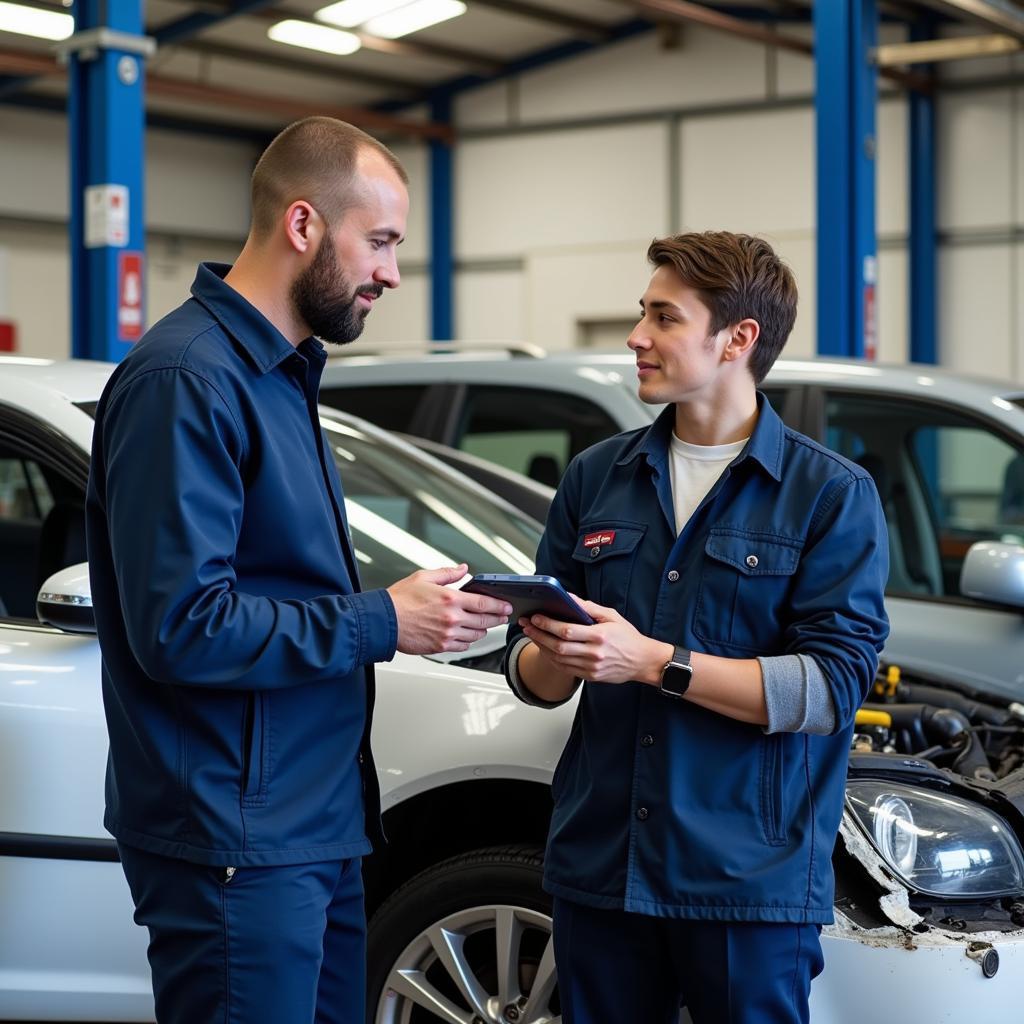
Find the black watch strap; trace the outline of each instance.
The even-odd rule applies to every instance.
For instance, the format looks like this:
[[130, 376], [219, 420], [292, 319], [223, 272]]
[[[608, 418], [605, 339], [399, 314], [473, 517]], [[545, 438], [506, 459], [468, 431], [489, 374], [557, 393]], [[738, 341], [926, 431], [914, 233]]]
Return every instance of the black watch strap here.
[[663, 695], [681, 699], [686, 693], [691, 681], [693, 670], [691, 663], [691, 653], [686, 647], [676, 646], [671, 659], [663, 668], [660, 690]]

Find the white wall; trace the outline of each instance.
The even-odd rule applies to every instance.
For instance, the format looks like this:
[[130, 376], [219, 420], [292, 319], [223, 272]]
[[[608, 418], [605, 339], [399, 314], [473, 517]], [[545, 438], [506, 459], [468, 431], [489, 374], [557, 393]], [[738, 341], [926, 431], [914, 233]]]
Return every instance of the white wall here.
[[[653, 33], [463, 95], [455, 109], [465, 135], [457, 156], [457, 254], [463, 264], [457, 305], [459, 334], [466, 339], [485, 335], [489, 309], [516, 306], [515, 320], [527, 339], [552, 347], [576, 345], [584, 319], [626, 320], [648, 276], [642, 253], [653, 234], [716, 228], [755, 232], [769, 238], [794, 269], [802, 300], [788, 353], [807, 356], [815, 352], [815, 152], [812, 62], [796, 54], [768, 50], [695, 27], [684, 32], [679, 49], [665, 51]], [[949, 366], [1024, 379], [1024, 244], [1024, 87], [943, 93], [938, 103], [940, 271], [939, 350]], [[904, 95], [885, 86], [877, 111], [877, 186], [879, 359], [898, 362], [907, 360], [908, 104]], [[950, 81], [1024, 71], [1024, 57], [951, 66]], [[475, 272], [476, 261], [499, 256], [522, 267], [496, 276]], [[901, 28], [884, 27], [882, 41], [901, 39]]]
[[[462, 135], [455, 152], [456, 333], [461, 339], [525, 339], [554, 349], [577, 344], [585, 334], [606, 338], [633, 316], [648, 273], [643, 254], [652, 237], [682, 230], [719, 227], [766, 235], [793, 267], [801, 293], [800, 312], [788, 352], [807, 356], [815, 351], [815, 212], [813, 68], [810, 60], [694, 27], [681, 32], [679, 47], [665, 50], [653, 32], [460, 95], [454, 111]], [[948, 365], [1024, 380], [1024, 87], [943, 92], [938, 100], [941, 354]], [[67, 352], [67, 164], [63, 117], [0, 109], [0, 246], [7, 251], [7, 314], [18, 322], [25, 351], [59, 355]], [[147, 191], [149, 319], [153, 320], [183, 299], [199, 258], [231, 259], [246, 231], [249, 172], [257, 154], [248, 144], [151, 131], [147, 140]], [[904, 361], [907, 353], [907, 103], [902, 94], [887, 90], [878, 106], [879, 351], [885, 361]], [[410, 172], [412, 205], [400, 291], [387, 295], [368, 321], [367, 343], [427, 338], [430, 332], [427, 147], [406, 143], [394, 147]], [[1024, 56], [952, 66], [944, 73], [951, 81], [1024, 69]], [[884, 38], [899, 38], [899, 29], [885, 29]]]

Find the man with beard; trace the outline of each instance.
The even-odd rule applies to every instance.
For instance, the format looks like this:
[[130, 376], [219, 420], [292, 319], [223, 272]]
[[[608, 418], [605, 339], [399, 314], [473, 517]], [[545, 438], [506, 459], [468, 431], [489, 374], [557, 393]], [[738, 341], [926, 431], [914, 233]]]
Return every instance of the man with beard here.
[[318, 423], [316, 404], [326, 342], [344, 344], [357, 338], [374, 300], [399, 283], [395, 249], [405, 235], [408, 177], [392, 153], [357, 128], [318, 116], [291, 125], [273, 141], [253, 171], [251, 232], [234, 267], [201, 264], [189, 300], [154, 326], [114, 372], [98, 405], [87, 504], [89, 558], [110, 744], [105, 825], [115, 837], [140, 924], [147, 927], [157, 1018], [163, 1024], [229, 1021], [244, 1024], [363, 1024], [365, 922], [359, 860], [380, 836], [379, 795], [369, 742], [374, 663], [405, 653], [464, 650], [511, 611], [505, 603], [450, 590], [467, 566], [418, 572], [384, 590], [361, 592], [337, 472]]

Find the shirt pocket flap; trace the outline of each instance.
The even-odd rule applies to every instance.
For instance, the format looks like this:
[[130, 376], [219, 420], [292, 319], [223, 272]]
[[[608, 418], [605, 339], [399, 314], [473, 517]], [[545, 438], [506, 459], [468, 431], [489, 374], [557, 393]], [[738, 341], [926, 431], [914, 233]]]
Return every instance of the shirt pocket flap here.
[[631, 553], [635, 550], [646, 530], [646, 526], [638, 524], [604, 523], [585, 526], [580, 528], [577, 543], [572, 555], [575, 560], [592, 564]]
[[799, 541], [767, 534], [754, 534], [717, 528], [710, 532], [705, 547], [706, 554], [716, 560], [732, 566], [746, 576], [783, 576], [792, 575], [798, 566], [802, 545]]

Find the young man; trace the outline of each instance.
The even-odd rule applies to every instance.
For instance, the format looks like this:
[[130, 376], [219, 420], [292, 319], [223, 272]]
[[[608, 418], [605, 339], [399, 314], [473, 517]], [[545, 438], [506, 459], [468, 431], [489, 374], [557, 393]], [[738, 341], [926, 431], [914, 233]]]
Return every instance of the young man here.
[[445, 588], [465, 573], [465, 565], [415, 574], [385, 590], [361, 593], [338, 475], [317, 418], [317, 392], [326, 354], [318, 338], [341, 344], [356, 339], [375, 299], [400, 283], [395, 252], [405, 233], [408, 202], [405, 171], [388, 149], [346, 123], [318, 117], [292, 124], [271, 143], [252, 174], [252, 230], [234, 267], [201, 264], [189, 300], [153, 327], [111, 376], [97, 411], [87, 510], [87, 536], [110, 744], [105, 825], [115, 835], [140, 924], [148, 927], [157, 1020], [163, 1024], [364, 1024], [365, 930], [360, 861], [379, 832], [379, 792], [369, 745], [374, 663], [404, 653], [462, 650], [509, 614], [510, 606]]
[[840, 819], [854, 712], [867, 694], [888, 629], [882, 598], [887, 572], [886, 529], [877, 494], [867, 472], [784, 426], [757, 388], [793, 329], [797, 299], [794, 279], [766, 242], [750, 236], [712, 232], [657, 239], [647, 252], [654, 269], [629, 346], [636, 354], [640, 398], [667, 407], [650, 428], [614, 436], [579, 455], [569, 467], [554, 499], [538, 554], [537, 572], [555, 576], [580, 597], [596, 625], [569, 625], [539, 615], [512, 626], [505, 668], [514, 691], [527, 703], [555, 707], [583, 687], [574, 725], [553, 780], [554, 809], [545, 863], [545, 886], [554, 896], [554, 940], [565, 1024], [670, 1024], [684, 1001], [696, 1024], [784, 1024], [807, 1021], [810, 980], [822, 969], [819, 926], [832, 920], [833, 882], [830, 859]]

